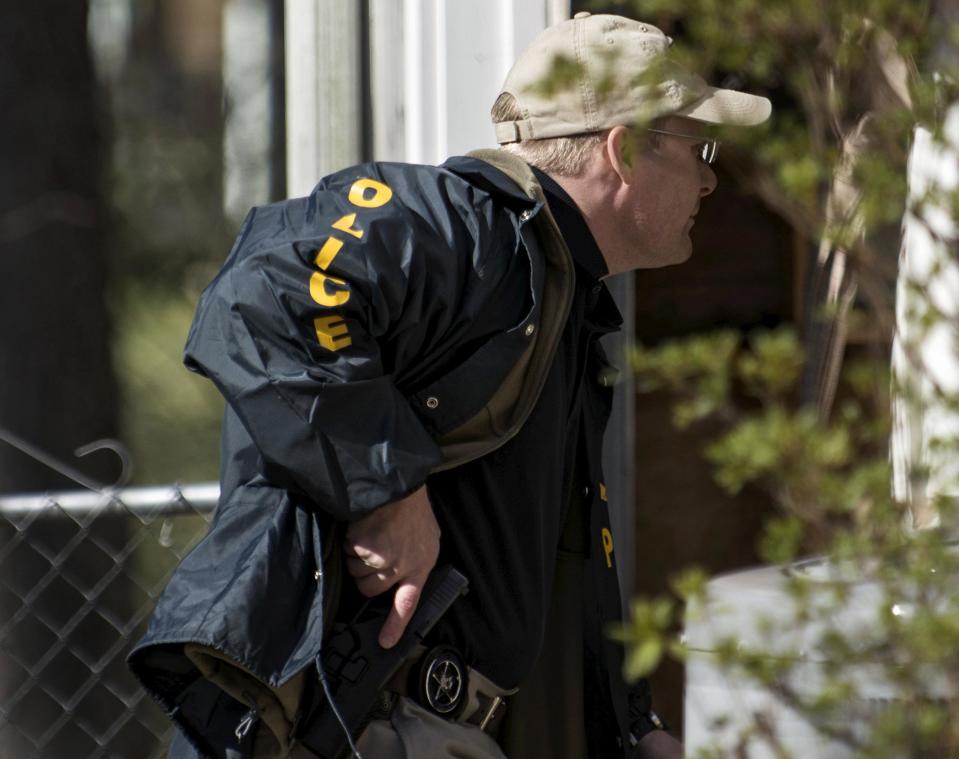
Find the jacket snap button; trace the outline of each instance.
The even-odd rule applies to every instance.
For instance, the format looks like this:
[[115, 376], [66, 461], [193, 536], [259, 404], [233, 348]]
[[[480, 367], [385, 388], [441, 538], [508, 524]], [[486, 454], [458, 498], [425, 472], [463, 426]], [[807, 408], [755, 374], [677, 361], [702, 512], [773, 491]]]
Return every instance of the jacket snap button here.
[[431, 396], [426, 399], [426, 406], [431, 409], [436, 409], [439, 405], [439, 400], [436, 396]]
[[533, 324], [528, 324], [525, 329], [525, 335], [528, 337], [532, 336], [535, 331], [535, 325]]

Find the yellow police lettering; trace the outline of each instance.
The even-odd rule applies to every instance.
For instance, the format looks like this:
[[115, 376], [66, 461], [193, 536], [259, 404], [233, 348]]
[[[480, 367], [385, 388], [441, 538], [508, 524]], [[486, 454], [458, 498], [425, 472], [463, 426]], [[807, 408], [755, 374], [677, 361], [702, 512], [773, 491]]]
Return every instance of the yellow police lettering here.
[[[350, 292], [346, 284], [343, 280], [328, 276], [320, 272], [314, 272], [311, 277], [310, 284], [310, 294], [314, 301], [322, 306], [333, 307], [346, 303], [350, 297]], [[345, 289], [328, 290], [327, 286], [328, 282]]]
[[[319, 271], [312, 272], [309, 284], [311, 298], [319, 305], [330, 308], [340, 306], [348, 302], [351, 295], [349, 287], [345, 281], [325, 274], [344, 245], [344, 241], [330, 234], [316, 254], [313, 262]], [[371, 178], [360, 178], [351, 185], [347, 197], [351, 204], [360, 208], [375, 208], [383, 206], [392, 199], [393, 190], [385, 184]], [[321, 346], [335, 352], [352, 344], [347, 325], [340, 314], [314, 318], [314, 328]], [[364, 231], [357, 226], [356, 212], [343, 215], [331, 223], [331, 228], [357, 239], [363, 239]]]
[[[376, 208], [384, 205], [391, 200], [393, 192], [387, 185], [370, 178], [363, 178], [354, 182], [349, 191], [348, 200], [354, 205], [363, 208]], [[372, 190], [373, 194], [367, 198], [366, 190]]]
[[608, 501], [607, 491], [606, 487], [604, 483], [599, 483], [599, 494], [601, 501], [606, 502]]
[[362, 230], [353, 228], [353, 225], [356, 220], [356, 214], [354, 213], [345, 215], [331, 224], [333, 228], [351, 235], [360, 240], [364, 234]]
[[343, 246], [343, 242], [337, 238], [331, 236], [326, 241], [315, 257], [315, 265], [319, 268], [325, 271], [330, 265]]
[[314, 327], [319, 341], [321, 345], [331, 351], [337, 351], [352, 344], [352, 340], [348, 333], [348, 327], [341, 317], [334, 315], [314, 319]]
[[601, 532], [602, 541], [607, 565], [608, 569], [613, 567], [611, 558], [613, 551], [613, 540], [612, 535], [609, 529], [604, 527]]

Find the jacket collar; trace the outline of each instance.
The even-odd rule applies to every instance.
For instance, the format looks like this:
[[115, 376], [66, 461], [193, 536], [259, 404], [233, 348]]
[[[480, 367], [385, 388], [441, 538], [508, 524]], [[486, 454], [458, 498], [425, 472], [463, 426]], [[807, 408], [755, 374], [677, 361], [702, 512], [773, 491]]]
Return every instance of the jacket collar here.
[[[608, 273], [605, 261], [580, 211], [573, 200], [556, 182], [543, 173], [498, 150], [482, 150], [470, 155], [450, 158], [441, 166], [473, 184], [503, 199], [506, 205], [517, 211], [529, 210], [532, 218], [546, 205], [549, 214], [554, 220], [553, 226], [559, 234], [559, 243], [576, 263], [583, 284], [588, 284], [587, 309], [590, 313], [593, 329], [602, 333], [618, 330], [623, 320], [606, 286], [599, 279]], [[493, 164], [500, 163], [508, 166], [512, 160], [524, 168], [515, 180]]]
[[[531, 166], [532, 175], [538, 183], [575, 262], [593, 280], [599, 280], [608, 274], [607, 266], [579, 208], [565, 190], [547, 174]], [[540, 205], [512, 179], [486, 160], [469, 155], [450, 158], [441, 166], [487, 191], [503, 199], [509, 207], [519, 210], [532, 209], [535, 214]], [[483, 151], [484, 158], [491, 158], [490, 151]]]
[[576, 264], [594, 281], [598, 281], [608, 274], [608, 268], [594, 237], [577, 205], [560, 184], [547, 174], [535, 167], [531, 167], [543, 189], [551, 210]]
[[509, 207], [519, 210], [525, 210], [532, 209], [539, 205], [536, 200], [532, 198], [517, 184], [508, 176], [488, 162], [472, 156], [456, 156], [448, 159], [441, 167], [452, 172], [505, 201]]

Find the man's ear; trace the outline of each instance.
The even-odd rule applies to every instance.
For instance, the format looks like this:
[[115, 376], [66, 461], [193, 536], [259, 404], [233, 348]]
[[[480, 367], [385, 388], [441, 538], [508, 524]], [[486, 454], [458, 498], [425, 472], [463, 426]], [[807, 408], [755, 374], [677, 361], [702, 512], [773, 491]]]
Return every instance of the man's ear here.
[[637, 157], [635, 141], [629, 129], [622, 125], [611, 128], [606, 138], [605, 152], [611, 168], [623, 183], [628, 184], [632, 183], [632, 170]]

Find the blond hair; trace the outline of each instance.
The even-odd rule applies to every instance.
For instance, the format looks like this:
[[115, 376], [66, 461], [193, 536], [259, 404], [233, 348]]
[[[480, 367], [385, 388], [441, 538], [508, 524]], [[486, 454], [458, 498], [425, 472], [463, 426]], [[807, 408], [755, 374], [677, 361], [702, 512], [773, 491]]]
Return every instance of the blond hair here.
[[[518, 156], [531, 165], [551, 174], [562, 176], [577, 176], [581, 174], [595, 148], [603, 142], [605, 131], [571, 136], [525, 140], [501, 145], [501, 149]], [[525, 116], [512, 93], [502, 92], [490, 110], [493, 123], [524, 120]]]

